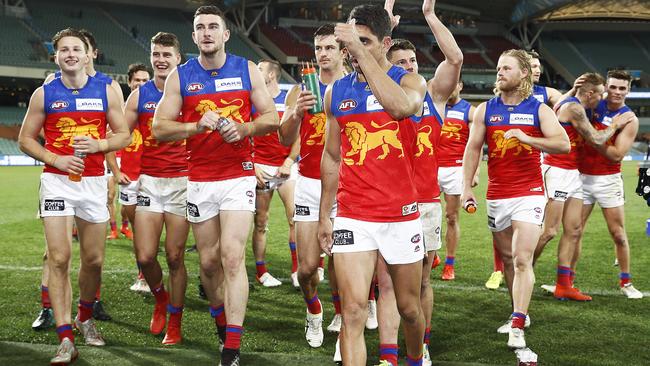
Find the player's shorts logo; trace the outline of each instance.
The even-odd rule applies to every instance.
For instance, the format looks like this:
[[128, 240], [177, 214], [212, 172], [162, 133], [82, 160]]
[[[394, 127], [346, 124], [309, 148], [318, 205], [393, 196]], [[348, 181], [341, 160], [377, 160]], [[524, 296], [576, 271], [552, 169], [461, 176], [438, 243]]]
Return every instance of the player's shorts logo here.
[[143, 195], [138, 195], [137, 198], [137, 206], [143, 206], [147, 207], [151, 205], [150, 197], [142, 196]]
[[246, 162], [242, 162], [242, 167], [244, 171], [249, 171], [254, 169], [254, 165], [253, 162], [247, 161]]
[[128, 195], [125, 193], [124, 192], [120, 192], [120, 200], [124, 201], [128, 201]]
[[[345, 127], [344, 131], [349, 140], [351, 146], [350, 150], [346, 152], [344, 159], [345, 165], [363, 165], [368, 152], [374, 149], [380, 148], [384, 152], [376, 158], [379, 160], [383, 160], [389, 155], [391, 146], [400, 151], [398, 158], [404, 157], [404, 152], [402, 144], [398, 137], [399, 129], [399, 125], [397, 121], [390, 121], [382, 125], [379, 125], [371, 120], [371, 126], [381, 130], [368, 132], [365, 126], [358, 122], [348, 122]], [[396, 129], [381, 129], [391, 124], [395, 125]], [[357, 161], [349, 157], [357, 155]]]
[[199, 209], [197, 205], [189, 202], [187, 202], [187, 212], [188, 216], [195, 217], [200, 217]]
[[419, 243], [421, 240], [421, 235], [419, 234], [414, 235], [411, 239], [411, 242], [415, 244]]
[[313, 129], [313, 133], [307, 138], [306, 144], [310, 146], [315, 145], [324, 145], [324, 139], [325, 127], [326, 121], [324, 113], [318, 113], [310, 117], [309, 122]]
[[559, 199], [566, 199], [568, 194], [567, 192], [559, 191], [555, 191], [554, 196], [554, 198]]
[[99, 127], [102, 122], [100, 119], [87, 120], [81, 116], [81, 124], [69, 117], [62, 117], [56, 122], [55, 126], [62, 134], [51, 144], [55, 147], [71, 146], [73, 142], [73, 137], [80, 135], [89, 136], [95, 139], [100, 139]]
[[496, 228], [495, 219], [494, 217], [488, 216], [488, 225], [489, 227], [494, 229]]
[[418, 211], [418, 207], [416, 202], [402, 206], [402, 216], [406, 216], [417, 212]]
[[496, 157], [503, 158], [506, 154], [508, 150], [515, 150], [514, 154], [515, 156], [519, 155], [522, 151], [526, 150], [528, 154], [532, 154], [532, 149], [530, 145], [525, 144], [521, 143], [518, 139], [514, 138], [505, 139], [504, 137], [505, 131], [501, 130], [497, 130], [493, 132], [492, 137], [495, 143], [495, 148], [490, 155], [490, 157]]
[[60, 200], [46, 199], [44, 202], [44, 211], [64, 211], [65, 207], [65, 205], [64, 200]]
[[298, 216], [309, 216], [310, 214], [310, 208], [306, 206], [295, 205], [295, 214]]
[[443, 136], [449, 139], [454, 138], [457, 140], [461, 139], [460, 131], [462, 130], [463, 126], [461, 123], [453, 123], [449, 121], [445, 121], [441, 129], [441, 136]]
[[354, 243], [354, 239], [353, 232], [349, 230], [335, 230], [333, 233], [333, 245], [353, 245]]
[[415, 157], [420, 157], [424, 153], [425, 149], [429, 149], [427, 155], [430, 156], [434, 155], [434, 149], [430, 139], [430, 136], [432, 132], [432, 126], [426, 125], [418, 129], [416, 144], [417, 144], [418, 151], [415, 155]]

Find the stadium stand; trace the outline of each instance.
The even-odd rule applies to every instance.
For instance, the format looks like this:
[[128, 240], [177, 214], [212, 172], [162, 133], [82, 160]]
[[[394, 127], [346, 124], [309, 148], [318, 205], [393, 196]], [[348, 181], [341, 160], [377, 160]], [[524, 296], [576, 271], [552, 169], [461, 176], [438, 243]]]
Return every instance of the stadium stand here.
[[20, 150], [16, 141], [8, 139], [2, 138], [0, 138], [0, 155], [19, 155], [23, 154]]
[[37, 35], [31, 33], [29, 29], [21, 19], [1, 15], [0, 20], [2, 24], [2, 30], [0, 33], [0, 44], [2, 44], [1, 60], [2, 64], [17, 66], [24, 66], [43, 67], [51, 65], [46, 59], [36, 53], [34, 47], [42, 47], [39, 39]]
[[0, 109], [0, 125], [5, 125], [9, 126], [22, 124], [23, 118], [26, 112], [26, 108], [14, 107], [2, 106]]
[[[628, 33], [606, 33], [584, 32], [572, 32], [565, 34], [567, 38], [590, 63], [595, 67], [598, 72], [603, 73], [612, 68], [619, 68], [635, 70], [643, 70], [650, 73], [650, 59], [635, 43]], [[607, 52], [602, 52], [602, 45], [607, 45]]]
[[287, 56], [294, 56], [302, 60], [311, 60], [315, 56], [312, 48], [295, 37], [293, 35], [290, 31], [281, 27], [274, 26], [267, 24], [260, 24], [260, 29], [264, 35], [271, 41]]

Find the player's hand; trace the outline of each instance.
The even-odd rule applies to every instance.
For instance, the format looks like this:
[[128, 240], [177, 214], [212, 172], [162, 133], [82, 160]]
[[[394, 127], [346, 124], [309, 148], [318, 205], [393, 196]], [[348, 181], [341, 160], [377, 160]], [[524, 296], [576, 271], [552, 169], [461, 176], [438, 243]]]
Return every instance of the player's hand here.
[[207, 111], [200, 119], [197, 124], [197, 131], [202, 132], [209, 130], [214, 131], [216, 128], [218, 119], [220, 118], [219, 114], [213, 111]]
[[471, 188], [467, 189], [464, 189], [462, 195], [461, 193], [460, 201], [461, 207], [464, 207], [465, 202], [472, 200], [475, 202], [477, 202], [476, 198], [475, 197]]
[[333, 243], [333, 234], [332, 223], [330, 219], [319, 220], [318, 233], [318, 238], [321, 250], [329, 256], [331, 256], [331, 250]]
[[337, 42], [342, 42], [347, 49], [350, 54], [355, 57], [359, 57], [363, 51], [364, 47], [360, 39], [356, 26], [356, 21], [354, 18], [345, 23], [337, 23], [335, 27], [334, 34]]
[[294, 163], [294, 160], [288, 157], [278, 169], [276, 176], [282, 178], [287, 178], [290, 176], [291, 172], [291, 168]]
[[386, 0], [384, 6], [384, 8], [388, 13], [391, 23], [391, 29], [393, 30], [399, 25], [400, 17], [399, 15], [394, 15], [393, 12], [395, 0]]
[[529, 136], [519, 129], [510, 129], [504, 134], [504, 138], [507, 139], [514, 138], [518, 139], [521, 143], [528, 143], [530, 140], [530, 136]]
[[84, 169], [84, 160], [78, 157], [71, 155], [66, 155], [64, 156], [58, 156], [53, 165], [56, 168], [64, 172], [75, 174], [82, 174]]
[[255, 165], [254, 169], [255, 171], [255, 175], [257, 183], [256, 188], [262, 190], [266, 188], [266, 182], [264, 178], [264, 173], [262, 169], [256, 164]]
[[302, 119], [304, 113], [310, 109], [317, 104], [317, 100], [315, 95], [305, 88], [300, 93], [296, 102], [295, 110], [298, 117]]
[[246, 126], [242, 123], [238, 123], [231, 120], [229, 124], [228, 124], [222, 128], [221, 133], [223, 140], [228, 143], [232, 143], [240, 141], [244, 139], [247, 135], [248, 130]]
[[89, 136], [83, 135], [78, 136], [73, 136], [73, 142], [72, 147], [77, 151], [86, 154], [90, 154], [95, 153], [100, 151], [99, 144], [99, 140], [94, 139]]
[[585, 82], [586, 81], [586, 77], [584, 76], [579, 76], [574, 82], [572, 89], [573, 91], [577, 91]]
[[114, 175], [116, 179], [116, 183], [120, 185], [128, 185], [132, 182], [128, 176], [122, 172], [120, 172], [119, 177], [115, 175]]
[[618, 114], [612, 118], [612, 121], [611, 126], [614, 130], [618, 129], [622, 129], [623, 127], [635, 120], [635, 115], [633, 112], [629, 111], [622, 114]]
[[474, 187], [478, 186], [480, 182], [480, 178], [478, 174], [476, 174], [473, 179], [472, 182], [471, 186]]
[[425, 17], [430, 14], [434, 14], [435, 16], [434, 8], [435, 10], [435, 0], [424, 0], [422, 6], [422, 10]]

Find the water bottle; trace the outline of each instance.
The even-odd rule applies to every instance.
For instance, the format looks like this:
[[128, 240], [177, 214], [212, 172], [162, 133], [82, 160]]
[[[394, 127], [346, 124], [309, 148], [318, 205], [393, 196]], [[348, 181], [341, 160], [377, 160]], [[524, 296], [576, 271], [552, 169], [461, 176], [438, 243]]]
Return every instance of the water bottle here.
[[[224, 117], [219, 117], [216, 124], [215, 130], [217, 130], [222, 136], [223, 134], [223, 129], [231, 123], [236, 123]], [[242, 147], [242, 145], [241, 140], [232, 144], [235, 149], [238, 149]]]
[[310, 91], [316, 98], [316, 104], [308, 111], [312, 115], [323, 112], [322, 100], [321, 98], [319, 78], [314, 67], [308, 63], [303, 65], [303, 67], [301, 71], [303, 84], [304, 84], [306, 89]]
[[466, 212], [471, 214], [475, 213], [477, 209], [477, 205], [474, 199], [469, 199], [465, 201], [463, 207]]
[[[646, 224], [646, 234], [649, 238], [650, 236], [650, 219], [647, 219]], [[649, 204], [650, 206], [650, 203]]]
[[[69, 180], [75, 182], [80, 182], [82, 178], [82, 175], [80, 174], [73, 173], [69, 173]], [[82, 159], [85, 159], [86, 157], [86, 153], [79, 151], [76, 148], [73, 155]]]

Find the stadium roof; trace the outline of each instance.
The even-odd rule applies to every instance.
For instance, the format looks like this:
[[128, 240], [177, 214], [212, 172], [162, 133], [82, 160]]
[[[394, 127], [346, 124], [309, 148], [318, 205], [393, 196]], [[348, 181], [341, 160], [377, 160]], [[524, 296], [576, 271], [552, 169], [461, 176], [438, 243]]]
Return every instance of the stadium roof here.
[[512, 13], [511, 20], [512, 23], [517, 23], [526, 19], [542, 17], [547, 20], [565, 20], [613, 18], [650, 20], [650, 1], [646, 0], [520, 0]]

